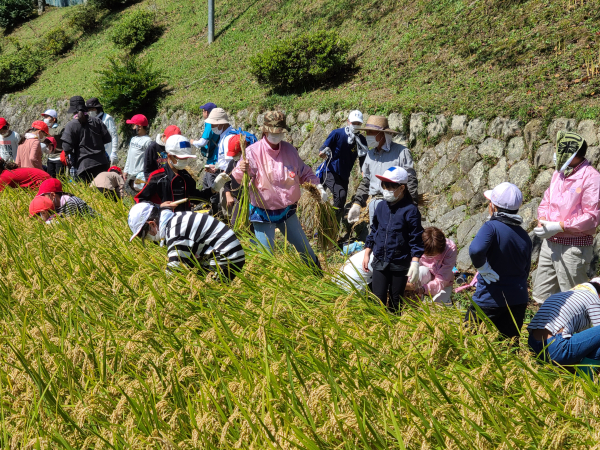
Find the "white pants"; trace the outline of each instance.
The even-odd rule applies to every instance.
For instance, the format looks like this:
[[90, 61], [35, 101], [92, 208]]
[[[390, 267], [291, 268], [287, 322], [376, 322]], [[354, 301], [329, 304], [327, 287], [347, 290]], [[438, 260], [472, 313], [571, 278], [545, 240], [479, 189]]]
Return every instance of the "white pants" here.
[[366, 249], [350, 257], [346, 263], [341, 267], [342, 276], [335, 281], [341, 286], [350, 291], [352, 290], [352, 286], [361, 292], [366, 291], [368, 284], [370, 284], [372, 280], [372, 266], [373, 254], [371, 253], [369, 265], [369, 272], [365, 272], [362, 267], [362, 264]]
[[[450, 305], [452, 304], [451, 297], [452, 289], [452, 285], [444, 288], [438, 293], [432, 296], [433, 301], [437, 303], [441, 303]], [[421, 285], [425, 285], [431, 281], [434, 277], [432, 273], [429, 268], [424, 266], [419, 266], [419, 277]]]

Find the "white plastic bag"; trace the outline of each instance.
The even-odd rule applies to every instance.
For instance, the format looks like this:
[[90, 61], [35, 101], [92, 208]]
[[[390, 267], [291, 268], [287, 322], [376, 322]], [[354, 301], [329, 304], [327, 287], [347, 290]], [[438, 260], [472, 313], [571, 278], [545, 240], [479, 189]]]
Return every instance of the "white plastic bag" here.
[[351, 291], [353, 287], [361, 292], [365, 292], [368, 284], [370, 284], [372, 280], [372, 268], [373, 254], [371, 254], [369, 265], [369, 272], [364, 272], [362, 265], [366, 249], [350, 257], [348, 261], [342, 266], [340, 276], [337, 280], [337, 283], [345, 289]]

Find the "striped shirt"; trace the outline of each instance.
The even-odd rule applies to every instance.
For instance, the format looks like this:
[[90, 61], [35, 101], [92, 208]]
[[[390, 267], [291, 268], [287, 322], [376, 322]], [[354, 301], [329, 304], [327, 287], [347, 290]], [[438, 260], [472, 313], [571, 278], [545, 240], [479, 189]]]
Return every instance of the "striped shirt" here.
[[165, 225], [165, 237], [168, 250], [168, 269], [180, 268], [180, 262], [191, 268], [198, 263], [203, 267], [241, 263], [245, 261], [245, 254], [240, 243], [235, 234], [227, 225], [207, 214], [188, 212], [176, 212]]
[[64, 216], [68, 216], [85, 215], [93, 217], [97, 217], [97, 213], [90, 207], [89, 207], [85, 201], [77, 197], [70, 194], [63, 194], [61, 197], [61, 206], [58, 208], [57, 213]]
[[571, 290], [555, 294], [546, 299], [528, 326], [528, 330], [545, 329], [556, 335], [563, 328], [562, 337], [569, 338], [575, 333], [580, 332], [591, 327], [600, 325], [600, 299], [594, 287], [588, 283], [584, 283], [574, 287]]

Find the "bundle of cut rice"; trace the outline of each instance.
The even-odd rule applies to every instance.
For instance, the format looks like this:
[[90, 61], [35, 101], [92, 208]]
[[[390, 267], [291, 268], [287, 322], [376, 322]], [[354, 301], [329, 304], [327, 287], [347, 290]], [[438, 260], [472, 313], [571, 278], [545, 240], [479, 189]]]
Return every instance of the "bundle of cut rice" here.
[[336, 209], [328, 202], [322, 202], [320, 190], [314, 185], [310, 183], [306, 183], [302, 185], [304, 192], [298, 203], [298, 207], [300, 214], [302, 224], [307, 232], [311, 234], [318, 232], [318, 245], [324, 250], [328, 250], [335, 246], [339, 231], [339, 223], [336, 217]]

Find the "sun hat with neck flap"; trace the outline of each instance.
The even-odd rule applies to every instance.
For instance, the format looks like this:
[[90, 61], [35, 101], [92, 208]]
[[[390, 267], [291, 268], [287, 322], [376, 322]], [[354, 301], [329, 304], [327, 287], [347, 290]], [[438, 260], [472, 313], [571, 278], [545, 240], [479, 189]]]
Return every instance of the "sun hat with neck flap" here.
[[383, 116], [378, 116], [370, 115], [365, 125], [359, 127], [355, 127], [355, 131], [382, 131], [386, 133], [395, 134], [399, 134], [399, 132], [395, 130], [390, 129], [389, 126], [388, 119]]
[[69, 103], [69, 109], [67, 110], [67, 114], [74, 114], [80, 111], [82, 111], [87, 112], [88, 110], [86, 106], [84, 98], [80, 96], [74, 96], [70, 98]]
[[222, 125], [229, 124], [230, 122], [227, 114], [223, 108], [217, 108], [213, 108], [205, 122], [212, 125]]

